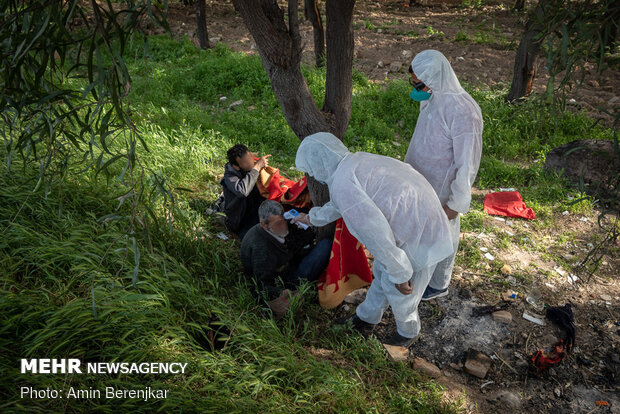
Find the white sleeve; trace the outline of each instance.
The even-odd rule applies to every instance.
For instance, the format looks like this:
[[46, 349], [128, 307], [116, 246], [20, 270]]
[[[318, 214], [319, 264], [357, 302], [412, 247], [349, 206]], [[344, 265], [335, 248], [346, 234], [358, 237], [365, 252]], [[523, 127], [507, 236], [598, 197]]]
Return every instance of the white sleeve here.
[[340, 218], [341, 218], [341, 214], [336, 207], [332, 201], [330, 201], [320, 207], [313, 207], [309, 212], [310, 223], [314, 226], [320, 227], [328, 224], [335, 221]]
[[413, 267], [405, 251], [397, 246], [391, 226], [382, 212], [366, 193], [362, 189], [355, 191], [348, 190], [346, 197], [356, 202], [341, 213], [348, 229], [361, 243], [363, 243], [376, 260], [384, 266], [392, 283], [399, 284], [409, 281], [413, 274]]

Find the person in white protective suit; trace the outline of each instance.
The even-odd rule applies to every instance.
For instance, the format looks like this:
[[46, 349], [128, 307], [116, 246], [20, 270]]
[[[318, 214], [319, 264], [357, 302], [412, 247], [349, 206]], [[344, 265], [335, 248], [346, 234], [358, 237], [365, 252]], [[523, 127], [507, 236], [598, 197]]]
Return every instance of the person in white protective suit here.
[[483, 121], [481, 111], [477, 103], [461, 86], [449, 62], [441, 52], [434, 50], [425, 50], [415, 56], [410, 66], [411, 80], [414, 87], [410, 98], [421, 102], [418, 120], [404, 161], [409, 164], [426, 178], [435, 191], [448, 219], [455, 253], [438, 264], [421, 300], [429, 300], [447, 295], [460, 235], [460, 213], [467, 213], [470, 206], [472, 186], [477, 174], [481, 158]]
[[301, 143], [296, 155], [296, 167], [322, 183], [327, 184], [331, 200], [323, 206], [311, 208], [308, 215], [300, 214], [296, 221], [315, 226], [323, 226], [342, 217], [348, 229], [374, 256], [374, 278], [364, 302], [359, 305], [355, 314], [348, 318], [358, 330], [368, 332], [380, 321], [384, 312], [390, 305], [396, 320], [397, 331], [386, 343], [409, 347], [421, 329], [417, 308], [435, 264], [452, 255], [453, 251], [447, 218], [433, 189], [424, 177], [407, 164], [389, 157], [362, 152], [351, 153], [338, 138], [329, 133], [321, 132], [306, 137]]

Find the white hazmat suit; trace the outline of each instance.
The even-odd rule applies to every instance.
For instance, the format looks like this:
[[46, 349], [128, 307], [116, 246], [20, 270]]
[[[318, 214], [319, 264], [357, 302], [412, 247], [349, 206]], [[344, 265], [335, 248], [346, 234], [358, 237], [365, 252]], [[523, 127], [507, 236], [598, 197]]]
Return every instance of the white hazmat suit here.
[[[425, 84], [432, 91], [430, 99], [421, 102], [420, 112], [405, 161], [425, 177], [438, 195], [441, 205], [460, 213], [465, 213], [469, 210], [471, 199], [471, 188], [478, 172], [481, 157], [483, 121], [481, 111], [477, 103], [461, 86], [450, 64], [443, 54], [435, 50], [425, 50], [415, 56], [411, 64], [415, 76]], [[449, 286], [460, 235], [460, 215], [449, 222], [454, 250], [454, 254], [438, 264], [428, 286], [441, 291]]]
[[[318, 133], [304, 138], [297, 152], [296, 167], [328, 186], [331, 200], [323, 206], [312, 208], [308, 214], [312, 225], [323, 226], [342, 217], [348, 229], [374, 256], [374, 278], [365, 300], [357, 309], [357, 314], [363, 321], [373, 324], [379, 323], [386, 308], [390, 305], [395, 316], [398, 334], [411, 339], [419, 334], [420, 326], [417, 307], [430, 278], [435, 264], [452, 255], [453, 249], [446, 216], [433, 189], [424, 177], [407, 164], [392, 158], [363, 152], [351, 153], [338, 138], [329, 133]], [[394, 285], [408, 282], [413, 282], [413, 293], [408, 295], [401, 294]]]

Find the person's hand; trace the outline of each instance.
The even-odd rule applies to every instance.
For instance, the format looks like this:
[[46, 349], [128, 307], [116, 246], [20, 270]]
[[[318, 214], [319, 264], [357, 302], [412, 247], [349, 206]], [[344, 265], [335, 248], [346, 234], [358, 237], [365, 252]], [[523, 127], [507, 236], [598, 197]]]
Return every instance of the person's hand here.
[[268, 159], [271, 155], [270, 154], [259, 158], [256, 162], [254, 166], [254, 170], [255, 168], [258, 172], [259, 171], [268, 166]]
[[449, 220], [453, 220], [453, 219], [457, 218], [459, 213], [457, 211], [453, 210], [446, 205], [445, 206], [444, 204], [443, 209]]
[[297, 217], [294, 218], [290, 221], [293, 223], [301, 223], [305, 224], [309, 226], [312, 226], [309, 216], [305, 213], [299, 213]]
[[409, 281], [399, 284], [395, 284], [395, 286], [399, 292], [403, 294], [404, 295], [408, 295], [412, 293], [413, 291], [413, 283], [410, 281]]

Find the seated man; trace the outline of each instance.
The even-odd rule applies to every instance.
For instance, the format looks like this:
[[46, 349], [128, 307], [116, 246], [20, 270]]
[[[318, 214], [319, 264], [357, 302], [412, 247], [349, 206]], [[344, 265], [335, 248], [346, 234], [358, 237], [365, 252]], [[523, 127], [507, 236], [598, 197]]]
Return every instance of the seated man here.
[[[260, 206], [258, 212], [260, 223], [251, 228], [243, 239], [241, 247], [241, 259], [244, 271], [246, 275], [256, 287], [255, 293], [267, 302], [277, 318], [282, 316], [288, 309], [289, 305], [288, 301], [296, 294], [296, 290], [303, 280], [316, 281], [329, 262], [332, 242], [327, 239], [322, 240], [313, 247], [314, 233], [311, 229], [303, 230], [294, 225], [289, 227], [287, 220], [283, 216], [284, 211], [282, 205], [272, 200], [265, 200]], [[279, 277], [283, 283], [279, 283]]]
[[229, 161], [226, 165], [224, 176], [220, 182], [223, 188], [224, 198], [224, 209], [226, 216], [226, 225], [229, 230], [243, 239], [248, 230], [259, 222], [258, 215], [258, 207], [264, 199], [260, 194], [256, 185], [260, 170], [268, 165], [268, 155], [262, 157], [255, 161], [253, 155], [245, 145], [237, 144], [228, 150], [227, 155]]

